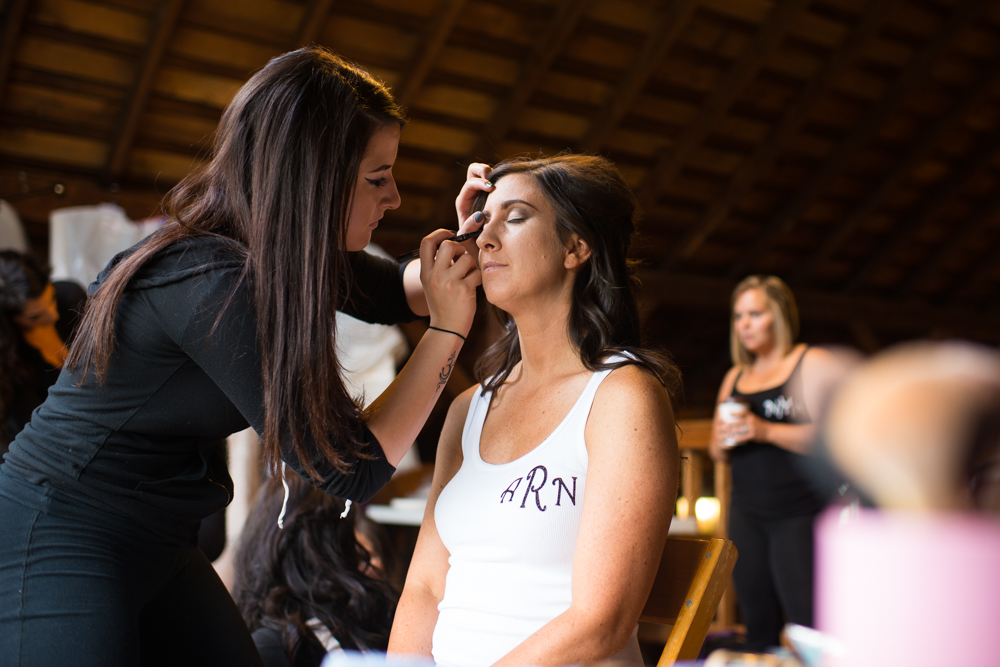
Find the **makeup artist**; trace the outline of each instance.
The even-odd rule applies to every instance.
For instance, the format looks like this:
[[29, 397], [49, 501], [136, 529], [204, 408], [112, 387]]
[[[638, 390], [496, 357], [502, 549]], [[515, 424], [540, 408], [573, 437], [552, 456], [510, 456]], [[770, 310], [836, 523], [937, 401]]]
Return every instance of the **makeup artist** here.
[[[387, 90], [364, 71], [321, 48], [308, 47], [275, 58], [246, 83], [222, 115], [211, 160], [175, 187], [165, 205], [172, 220], [148, 239], [116, 257], [93, 284], [83, 322], [60, 377], [26, 429], [13, 442], [0, 473], [0, 659], [3, 665], [260, 665], [260, 658], [241, 615], [208, 561], [193, 544], [200, 520], [230, 502], [233, 488], [219, 440], [251, 424], [263, 437], [266, 461], [276, 473], [285, 463], [324, 491], [358, 503], [371, 497], [387, 480], [421, 428], [450, 373], [472, 321], [480, 275], [474, 259], [442, 229], [423, 238], [420, 260], [404, 266], [361, 253], [383, 213], [401, 203], [392, 175], [404, 115]], [[364, 412], [347, 394], [337, 360], [334, 311], [338, 309], [369, 322], [392, 323], [429, 315], [431, 327], [394, 383]], [[470, 220], [460, 232], [479, 226]]]

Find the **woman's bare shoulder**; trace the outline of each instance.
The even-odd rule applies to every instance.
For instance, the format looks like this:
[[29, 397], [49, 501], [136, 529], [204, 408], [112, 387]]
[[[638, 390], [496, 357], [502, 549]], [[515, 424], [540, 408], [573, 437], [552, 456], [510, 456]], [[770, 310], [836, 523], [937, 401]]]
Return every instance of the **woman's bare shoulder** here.
[[673, 419], [670, 398], [665, 388], [653, 374], [634, 364], [630, 364], [615, 369], [603, 380], [595, 396], [592, 412], [600, 418], [605, 416], [620, 420], [633, 419]]
[[455, 411], [461, 413], [463, 417], [467, 413], [472, 401], [473, 397], [480, 385], [474, 384], [454, 398], [451, 405], [449, 408], [449, 412]]
[[601, 389], [607, 388], [607, 392], [627, 392], [642, 393], [651, 392], [658, 395], [666, 396], [666, 392], [661, 382], [650, 372], [636, 364], [629, 364], [613, 369], [601, 384]]
[[615, 369], [602, 382], [596, 393], [586, 428], [586, 445], [592, 462], [608, 463], [606, 457], [630, 461], [632, 465], [652, 466], [665, 465], [676, 458], [677, 443], [675, 422], [669, 395], [658, 379], [648, 372], [633, 364]]

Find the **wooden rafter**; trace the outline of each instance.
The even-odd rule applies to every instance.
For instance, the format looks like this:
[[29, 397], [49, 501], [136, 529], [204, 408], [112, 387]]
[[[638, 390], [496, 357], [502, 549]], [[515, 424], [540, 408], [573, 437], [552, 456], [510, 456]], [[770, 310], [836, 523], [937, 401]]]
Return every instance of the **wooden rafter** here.
[[[1000, 148], [1000, 130], [990, 137], [978, 144], [972, 155], [939, 185], [935, 187], [927, 197], [920, 201], [914, 217], [903, 216], [887, 240], [879, 245], [879, 249], [871, 255], [861, 268], [855, 272], [851, 279], [843, 288], [845, 292], [853, 292], [864, 286], [869, 278], [904, 246], [919, 233], [922, 228], [942, 210], [945, 205], [959, 194], [971, 177], [989, 165]], [[901, 281], [898, 295], [907, 292], [924, 278], [914, 275]]]
[[109, 178], [117, 178], [123, 171], [138, 128], [138, 124], [146, 104], [154, 79], [162, 61], [170, 38], [173, 33], [180, 15], [184, 0], [160, 0], [151, 28], [150, 38], [142, 58], [130, 96], [123, 110], [118, 132], [111, 144], [111, 148], [104, 171]]
[[910, 178], [916, 168], [940, 145], [942, 141], [965, 121], [973, 107], [991, 92], [1000, 75], [1000, 60], [989, 64], [985, 69], [985, 74], [977, 78], [954, 103], [944, 116], [934, 122], [928, 130], [920, 133], [920, 138], [902, 157], [886, 178], [871, 192], [842, 220], [837, 223], [835, 228], [813, 253], [803, 260], [793, 273], [792, 280], [798, 280], [808, 275], [809, 270], [833, 255], [876, 210], [890, 193]]
[[313, 0], [309, 5], [299, 25], [293, 46], [295, 48], [314, 43], [320, 35], [329, 15], [334, 0]]
[[443, 10], [430, 18], [420, 54], [408, 72], [403, 76], [401, 88], [395, 99], [401, 106], [406, 107], [412, 103], [431, 70], [438, 56], [445, 45], [456, 21], [467, 3], [467, 0], [444, 0]]
[[[899, 300], [810, 289], [796, 289], [796, 300], [802, 321], [833, 323], [839, 325], [859, 319], [875, 330], [899, 332], [915, 336], [925, 335], [936, 329], [947, 329], [957, 335], [983, 340], [997, 341], [1000, 336], [1000, 314], [987, 314], [967, 308], [945, 307], [922, 303], [904, 303]], [[738, 281], [730, 279], [655, 271], [640, 271], [638, 275], [645, 294], [654, 294], [661, 305], [695, 306], [705, 308], [728, 310], [730, 294]]]
[[143, 50], [139, 45], [119, 40], [110, 40], [99, 36], [77, 31], [64, 26], [50, 25], [38, 23], [30, 23], [30, 36], [68, 45], [78, 46], [119, 56], [132, 60], [138, 59], [141, 55]]
[[27, 128], [49, 132], [59, 133], [76, 137], [90, 138], [105, 142], [112, 137], [112, 123], [87, 119], [76, 119], [72, 121], [49, 118], [35, 114], [20, 113], [0, 110], [0, 127], [12, 127]]
[[[993, 313], [1000, 312], [1000, 294], [987, 306], [987, 312]], [[997, 292], [1000, 293], [1000, 289], [997, 290]]]
[[[648, 172], [644, 182], [638, 190], [637, 198], [644, 209], [650, 210], [662, 185], [671, 181], [731, 107], [733, 103], [755, 76], [766, 59], [782, 40], [792, 22], [809, 4], [812, 0], [786, 0], [776, 4], [753, 39], [749, 41], [730, 71], [715, 87], [691, 124], [680, 133], [675, 143], [661, 151], [655, 166]], [[667, 262], [668, 266], [690, 256], [686, 248], [682, 246]]]
[[581, 143], [582, 150], [591, 152], [599, 150], [629, 110], [655, 70], [659, 67], [698, 4], [701, 0], [682, 0], [668, 3], [667, 8], [661, 10], [656, 23], [644, 42], [634, 67], [612, 96], [610, 104], [592, 124], [590, 129]]
[[18, 42], [18, 38], [25, 16], [28, 0], [9, 0], [4, 14], [3, 35], [3, 41], [0, 47], [0, 101], [3, 100], [9, 71], [11, 67]]
[[801, 216], [827, 188], [835, 176], [875, 134], [888, 116], [896, 110], [906, 95], [927, 76], [927, 71], [943, 50], [951, 44], [958, 33], [966, 27], [985, 4], [982, 0], [968, 0], [952, 13], [941, 30], [913, 57], [887, 89], [882, 97], [854, 127], [850, 134], [841, 141], [819, 169], [778, 214], [773, 216], [765, 228], [738, 263], [748, 267], [754, 259], [762, 256], [783, 235], [791, 231]]
[[[966, 298], [978, 282], [980, 278], [1000, 264], [1000, 243], [996, 243], [997, 247], [996, 252], [987, 252], [980, 261], [974, 263], [955, 282], [954, 286], [948, 291], [950, 294], [949, 303], [956, 303]], [[1000, 193], [994, 195], [977, 207], [965, 222], [962, 229], [958, 233], [966, 243], [972, 235], [994, 220], [1000, 213]], [[901, 294], [908, 296], [912, 295], [923, 279], [919, 281], [913, 281], [912, 287], [906, 285], [909, 289]], [[946, 249], [949, 254], [954, 252], [951, 242]]]
[[882, 343], [872, 327], [865, 320], [859, 319], [854, 319], [849, 324], [849, 328], [854, 339], [860, 349], [867, 354], [873, 354], [879, 351], [882, 347]]
[[560, 0], [556, 14], [550, 24], [549, 29], [543, 32], [530, 57], [523, 65], [521, 74], [508, 97], [496, 112], [487, 129], [484, 141], [480, 143], [477, 152], [489, 150], [505, 137], [509, 132], [553, 63], [572, 35], [580, 19], [591, 4], [591, 0]]
[[[725, 220], [731, 210], [750, 190], [757, 179], [767, 172], [787, 143], [798, 131], [816, 102], [854, 61], [863, 47], [883, 23], [888, 13], [901, 0], [877, 0], [869, 5], [861, 19], [831, 56], [826, 59], [821, 69], [807, 84], [788, 107], [775, 127], [758, 145], [752, 156], [741, 162], [723, 195], [711, 204], [706, 212], [681, 244], [692, 255]], [[758, 255], [748, 253], [735, 262], [729, 273], [730, 277], [742, 276], [748, 265]]]
[[[477, 159], [488, 159], [488, 155], [496, 150], [497, 144], [507, 135], [552, 64], [572, 35], [579, 21], [591, 4], [592, 0], [560, 0], [548, 27], [541, 35], [528, 58], [523, 62], [520, 75], [503, 104], [497, 109], [486, 128], [483, 136], [465, 162]], [[465, 179], [466, 173], [464, 169], [455, 173], [455, 179], [446, 186], [442, 193], [435, 210], [435, 218], [441, 221], [450, 220], [454, 214], [453, 201]]]

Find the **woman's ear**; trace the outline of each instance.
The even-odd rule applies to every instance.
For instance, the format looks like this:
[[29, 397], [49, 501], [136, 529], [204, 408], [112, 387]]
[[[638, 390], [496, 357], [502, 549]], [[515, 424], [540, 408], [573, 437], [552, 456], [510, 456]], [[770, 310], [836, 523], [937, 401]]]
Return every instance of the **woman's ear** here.
[[592, 253], [591, 248], [579, 235], [573, 234], [566, 245], [566, 254], [564, 260], [564, 268], [571, 269], [577, 268], [582, 265], [588, 260]]

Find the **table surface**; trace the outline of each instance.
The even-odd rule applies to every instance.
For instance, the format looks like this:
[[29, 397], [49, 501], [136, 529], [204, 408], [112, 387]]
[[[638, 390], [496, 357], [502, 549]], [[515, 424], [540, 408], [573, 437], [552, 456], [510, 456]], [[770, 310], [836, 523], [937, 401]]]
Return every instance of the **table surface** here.
[[[415, 498], [396, 498], [388, 505], [368, 505], [366, 509], [366, 515], [372, 520], [380, 524], [418, 526], [422, 523], [426, 500]], [[697, 521], [693, 516], [684, 519], [674, 516], [671, 522], [669, 535], [698, 535]]]

